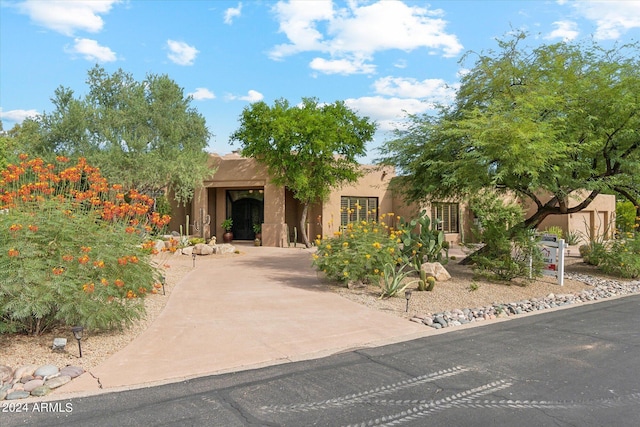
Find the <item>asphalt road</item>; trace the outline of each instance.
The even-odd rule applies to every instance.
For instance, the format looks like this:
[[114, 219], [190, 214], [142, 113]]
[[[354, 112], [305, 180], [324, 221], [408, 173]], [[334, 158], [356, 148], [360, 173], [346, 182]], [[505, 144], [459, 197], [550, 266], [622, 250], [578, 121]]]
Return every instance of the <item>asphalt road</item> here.
[[310, 426], [384, 425], [417, 426], [640, 426], [640, 295], [526, 317], [373, 349], [358, 350], [321, 359], [197, 379], [169, 385], [70, 400], [23, 406], [23, 412], [7, 412], [10, 402], [1, 402], [0, 426], [36, 425], [49, 426]]

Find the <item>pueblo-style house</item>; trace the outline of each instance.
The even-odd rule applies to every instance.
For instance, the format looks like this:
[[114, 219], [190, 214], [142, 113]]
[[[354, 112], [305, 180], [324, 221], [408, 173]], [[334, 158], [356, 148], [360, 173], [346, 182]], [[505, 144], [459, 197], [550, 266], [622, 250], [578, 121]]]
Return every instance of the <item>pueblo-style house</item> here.
[[[209, 163], [214, 172], [195, 193], [193, 200], [185, 206], [173, 206], [170, 231], [179, 231], [181, 224], [185, 229], [188, 218], [189, 234], [207, 239], [215, 235], [220, 243], [224, 232], [221, 226], [222, 221], [228, 218], [233, 220], [233, 241], [253, 241], [256, 235], [253, 225], [261, 225], [262, 246], [285, 247], [294, 243], [302, 206], [289, 189], [274, 185], [270, 180], [265, 167], [253, 159], [244, 157], [236, 152], [222, 156], [211, 153]], [[327, 200], [311, 206], [308, 213], [308, 235], [312, 241], [316, 235], [329, 236], [348, 223], [366, 220], [378, 220], [380, 214], [392, 212], [407, 219], [415, 217], [421, 209], [426, 209], [432, 220], [438, 218], [447, 241], [454, 243], [473, 241], [471, 230], [473, 215], [464, 203], [447, 201], [432, 203], [421, 207], [406, 204], [400, 195], [394, 194], [389, 185], [395, 174], [394, 168], [362, 165], [363, 175], [357, 182], [335, 189]], [[544, 229], [550, 226], [559, 226], [565, 231], [577, 231], [586, 236], [594, 236], [612, 232], [611, 224], [615, 219], [615, 195], [598, 195], [588, 208], [578, 213], [547, 217], [539, 228]]]

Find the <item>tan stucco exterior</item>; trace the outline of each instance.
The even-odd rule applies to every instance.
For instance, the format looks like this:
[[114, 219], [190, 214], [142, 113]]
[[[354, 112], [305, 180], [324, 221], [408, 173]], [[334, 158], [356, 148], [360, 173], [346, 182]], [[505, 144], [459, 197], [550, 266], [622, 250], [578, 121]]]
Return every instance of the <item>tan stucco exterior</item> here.
[[[260, 222], [262, 229], [262, 244], [266, 246], [281, 247], [294, 243], [295, 231], [300, 227], [299, 222], [302, 206], [288, 189], [275, 185], [270, 181], [266, 168], [253, 159], [233, 153], [223, 156], [210, 154], [209, 165], [214, 173], [204, 181], [202, 188], [197, 189], [192, 202], [185, 207], [173, 206], [173, 219], [170, 225], [171, 231], [179, 231], [181, 224], [185, 229], [188, 215], [189, 234], [206, 238], [215, 236], [220, 243], [224, 232], [220, 224], [227, 218], [234, 218], [234, 240], [251, 240], [256, 236], [251, 226]], [[357, 182], [334, 189], [326, 201], [310, 206], [307, 218], [307, 233], [312, 241], [316, 235], [329, 236], [340, 229], [342, 197], [373, 198], [377, 200], [378, 214], [393, 213], [407, 219], [416, 217], [422, 208], [431, 216], [431, 204], [418, 205], [406, 203], [400, 195], [394, 193], [390, 184], [396, 173], [392, 167], [362, 166], [363, 175]], [[615, 197], [610, 195], [600, 195], [581, 213], [548, 217], [542, 224], [540, 230], [552, 225], [558, 225], [566, 231], [603, 234], [606, 227], [615, 217]], [[471, 241], [472, 215], [466, 203], [459, 203], [458, 233], [445, 233], [446, 240], [450, 242]], [[297, 233], [299, 243], [301, 233]]]

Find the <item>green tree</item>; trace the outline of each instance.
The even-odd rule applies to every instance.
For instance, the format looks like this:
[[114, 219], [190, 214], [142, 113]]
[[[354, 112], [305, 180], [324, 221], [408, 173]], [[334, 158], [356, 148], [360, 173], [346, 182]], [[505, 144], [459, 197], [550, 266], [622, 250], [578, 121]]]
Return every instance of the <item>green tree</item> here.
[[287, 100], [279, 99], [271, 107], [264, 102], [254, 103], [244, 109], [240, 118], [240, 127], [231, 135], [231, 140], [239, 142], [242, 146], [242, 154], [255, 159], [266, 166], [273, 182], [278, 185], [286, 186], [303, 205], [299, 224], [303, 241], [308, 248], [310, 244], [306, 231], [306, 219], [310, 203], [326, 200], [332, 189], [344, 183], [356, 181], [361, 174], [356, 158], [366, 153], [366, 142], [372, 140], [377, 126], [366, 117], [362, 118], [345, 106], [344, 102], [338, 101], [331, 104], [320, 104], [316, 98], [303, 98], [301, 105], [291, 106]]
[[[108, 74], [102, 67], [96, 66], [88, 72], [88, 92], [84, 97], [76, 98], [70, 88], [59, 87], [52, 98], [53, 111], [24, 122], [25, 135], [21, 140], [21, 145], [26, 152], [50, 159], [56, 155], [87, 158], [91, 162], [99, 166], [105, 176], [130, 188], [136, 188], [146, 193], [157, 193], [163, 190], [171, 190], [178, 202], [186, 202], [192, 198], [194, 189], [212, 172], [207, 166], [207, 155], [205, 150], [210, 135], [204, 119], [190, 104], [192, 98], [184, 96], [183, 89], [167, 76], [150, 74], [141, 82], [136, 81], [132, 75], [121, 70]], [[32, 132], [35, 125], [37, 132]]]
[[[607, 50], [595, 44], [557, 43], [531, 48], [521, 46], [527, 36], [520, 34], [498, 43], [500, 50], [478, 55], [474, 65], [462, 79], [455, 102], [450, 106], [441, 106], [435, 116], [412, 116], [407, 130], [398, 130], [395, 138], [383, 146], [381, 163], [396, 165], [404, 175], [397, 181], [410, 200], [439, 199], [450, 197], [467, 197], [484, 189], [499, 189], [529, 201], [538, 208], [518, 226], [535, 227], [548, 215], [575, 213], [585, 209], [598, 194], [614, 192], [627, 187], [633, 195], [640, 195], [638, 177], [640, 169], [640, 57], [637, 44], [618, 46]], [[543, 194], [551, 195], [550, 200], [540, 199]], [[586, 191], [586, 198], [578, 197], [581, 191]], [[570, 206], [571, 199], [580, 201], [574, 206]], [[462, 61], [474, 54], [469, 52]]]

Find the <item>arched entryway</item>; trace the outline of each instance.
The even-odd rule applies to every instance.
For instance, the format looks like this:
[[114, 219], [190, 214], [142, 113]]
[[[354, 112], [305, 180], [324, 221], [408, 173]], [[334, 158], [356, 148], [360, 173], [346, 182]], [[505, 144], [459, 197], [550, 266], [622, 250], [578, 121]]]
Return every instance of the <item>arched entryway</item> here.
[[228, 190], [227, 195], [228, 209], [230, 209], [230, 215], [233, 221], [233, 226], [232, 230], [235, 240], [252, 240], [255, 238], [254, 225], [258, 224], [262, 224], [264, 216], [264, 196], [262, 190]]

